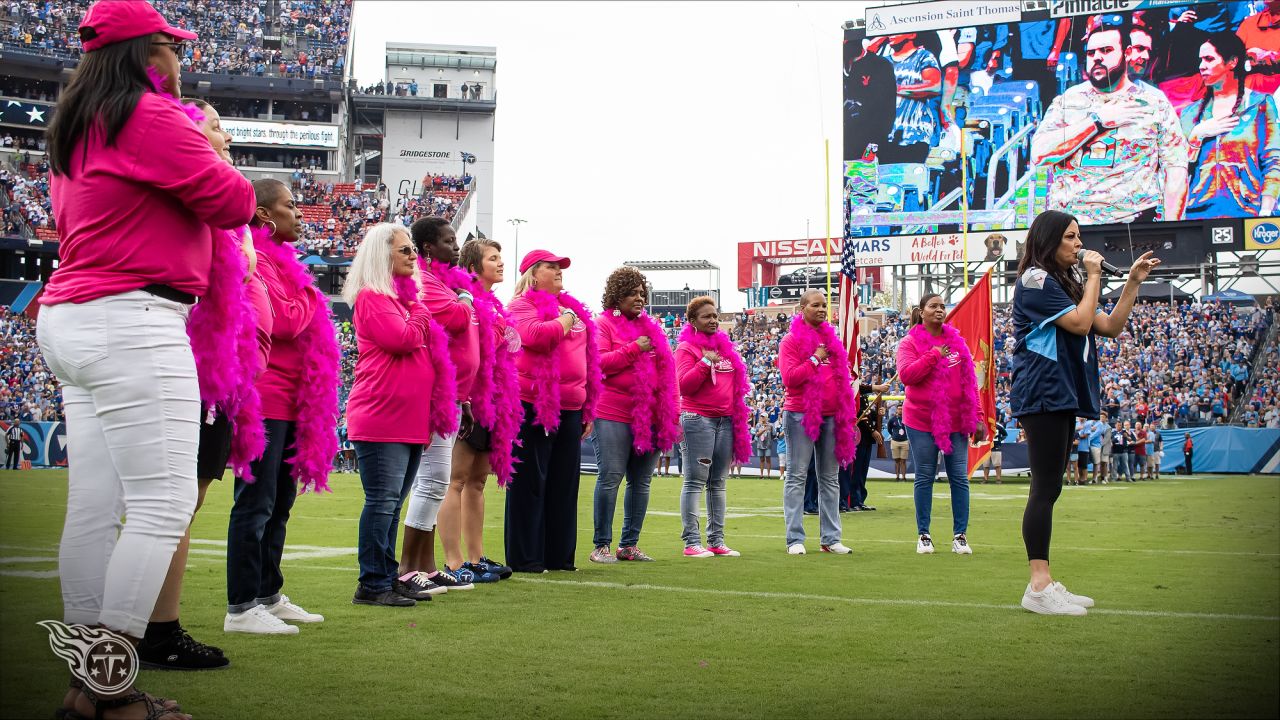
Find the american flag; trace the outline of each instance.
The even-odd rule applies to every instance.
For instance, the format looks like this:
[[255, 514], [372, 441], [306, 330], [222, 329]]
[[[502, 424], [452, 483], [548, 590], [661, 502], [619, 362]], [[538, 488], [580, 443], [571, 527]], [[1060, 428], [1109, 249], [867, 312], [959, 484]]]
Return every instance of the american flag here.
[[860, 371], [859, 322], [858, 318], [859, 302], [855, 243], [845, 237], [842, 242], [840, 266], [839, 299], [839, 310], [841, 337], [849, 357], [851, 371], [856, 379]]

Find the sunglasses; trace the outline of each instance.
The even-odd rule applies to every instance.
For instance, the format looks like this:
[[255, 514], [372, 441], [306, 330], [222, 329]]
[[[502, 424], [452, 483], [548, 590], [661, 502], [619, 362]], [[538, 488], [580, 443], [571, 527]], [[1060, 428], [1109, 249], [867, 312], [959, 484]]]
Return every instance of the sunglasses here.
[[404, 247], [397, 248], [396, 251], [398, 253], [405, 256], [414, 256], [418, 254], [416, 248], [412, 246], [402, 246]]
[[152, 46], [165, 46], [170, 48], [176, 55], [181, 56], [184, 52], [188, 45], [186, 42], [152, 42]]

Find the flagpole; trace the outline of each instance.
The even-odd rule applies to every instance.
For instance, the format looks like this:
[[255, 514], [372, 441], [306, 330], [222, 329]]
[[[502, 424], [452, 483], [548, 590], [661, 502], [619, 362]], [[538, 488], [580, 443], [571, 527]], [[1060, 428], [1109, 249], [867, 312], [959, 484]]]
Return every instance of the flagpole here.
[[831, 282], [831, 251], [829, 240], [831, 236], [830, 205], [829, 139], [824, 138], [824, 171], [825, 183], [824, 187], [825, 223], [824, 245], [826, 265], [826, 293], [828, 302], [832, 301]]
[[965, 291], [969, 289], [968, 253], [969, 237], [969, 225], [968, 214], [969, 210], [965, 130], [961, 125], [959, 134], [960, 140], [960, 165], [962, 178], [961, 189], [962, 214], [963, 270], [963, 279]]

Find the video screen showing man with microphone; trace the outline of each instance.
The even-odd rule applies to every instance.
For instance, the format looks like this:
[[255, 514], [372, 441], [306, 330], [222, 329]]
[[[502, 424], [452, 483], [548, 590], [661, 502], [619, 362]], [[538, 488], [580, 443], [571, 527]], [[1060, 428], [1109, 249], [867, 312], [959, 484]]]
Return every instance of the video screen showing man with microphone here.
[[[1015, 11], [1006, 22], [941, 28], [883, 21], [886, 11], [867, 10], [865, 28], [852, 27], [845, 32], [845, 177], [850, 236], [890, 236], [916, 227], [957, 228], [962, 207], [975, 229], [991, 232], [1025, 229], [1046, 208], [1070, 212], [1083, 226], [1275, 216], [1280, 190], [1280, 18], [1280, 0], [1128, 4], [1139, 9], [1097, 13], [1100, 3], [1051, 0], [1047, 9]], [[1124, 247], [1130, 262], [1146, 250]], [[926, 15], [932, 4], [922, 3], [912, 17]]]

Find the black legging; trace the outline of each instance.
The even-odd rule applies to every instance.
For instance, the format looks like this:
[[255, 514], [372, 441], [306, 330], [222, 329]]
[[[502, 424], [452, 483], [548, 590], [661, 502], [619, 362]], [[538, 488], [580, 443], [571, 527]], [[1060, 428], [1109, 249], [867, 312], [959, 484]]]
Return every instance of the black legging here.
[[1070, 411], [1025, 415], [1018, 418], [1026, 437], [1031, 479], [1028, 500], [1024, 513], [1022, 531], [1028, 559], [1048, 561], [1054, 504], [1061, 494], [1063, 478], [1074, 437], [1075, 415]]

